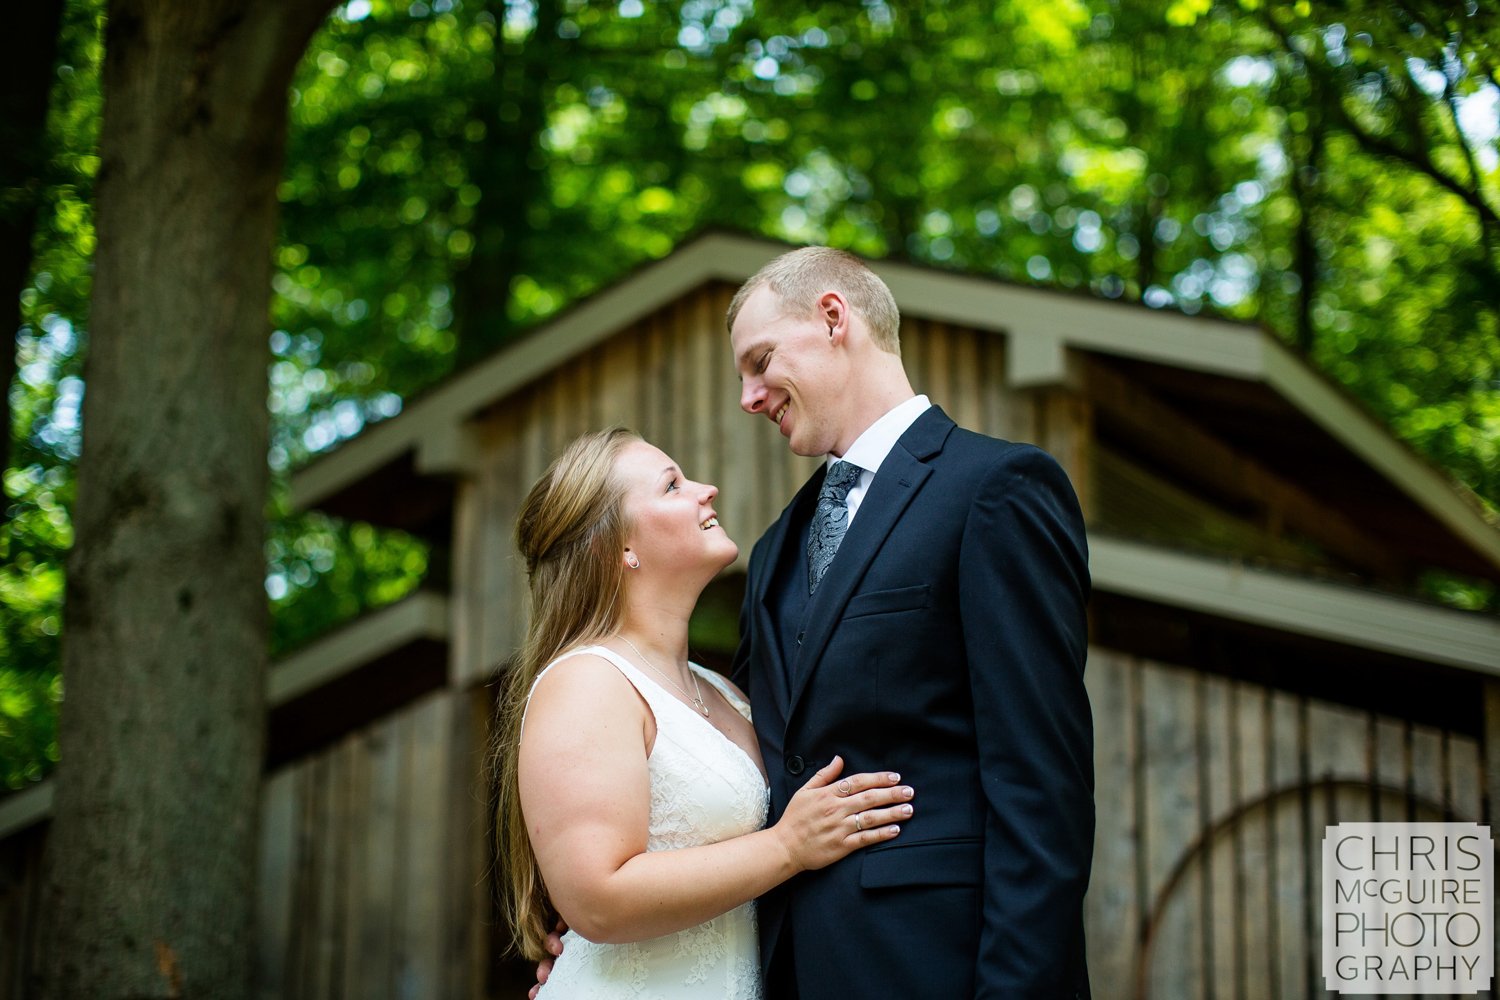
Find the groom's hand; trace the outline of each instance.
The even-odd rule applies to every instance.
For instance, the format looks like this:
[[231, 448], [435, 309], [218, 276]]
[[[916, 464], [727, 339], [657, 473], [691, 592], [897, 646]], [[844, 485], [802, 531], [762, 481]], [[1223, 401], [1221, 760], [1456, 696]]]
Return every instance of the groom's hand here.
[[528, 1000], [537, 1000], [540, 989], [549, 977], [553, 967], [555, 958], [560, 957], [563, 951], [561, 936], [569, 929], [565, 923], [560, 917], [553, 931], [546, 938], [546, 949], [552, 957], [544, 959], [538, 963], [536, 970], [537, 983], [528, 991]]

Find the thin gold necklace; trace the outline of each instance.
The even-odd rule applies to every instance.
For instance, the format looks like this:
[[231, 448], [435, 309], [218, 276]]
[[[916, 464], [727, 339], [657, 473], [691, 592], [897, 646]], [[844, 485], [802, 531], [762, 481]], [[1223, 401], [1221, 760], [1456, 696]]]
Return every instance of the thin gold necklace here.
[[709, 709], [702, 698], [701, 691], [696, 674], [689, 667], [689, 674], [693, 682], [694, 692], [690, 693], [672, 678], [658, 668], [636, 647], [634, 643], [622, 634], [616, 633], [619, 638], [628, 645], [647, 666], [670, 683], [686, 697], [690, 699], [693, 705], [705, 718], [709, 718], [710, 714]]

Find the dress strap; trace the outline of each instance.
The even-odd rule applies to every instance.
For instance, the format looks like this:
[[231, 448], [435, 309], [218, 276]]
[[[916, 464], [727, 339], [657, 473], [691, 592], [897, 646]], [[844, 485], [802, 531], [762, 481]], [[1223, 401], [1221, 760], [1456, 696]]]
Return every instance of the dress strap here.
[[714, 686], [737, 712], [748, 721], [752, 721], [751, 716], [751, 707], [738, 693], [733, 686], [719, 673], [695, 663], [690, 662], [689, 666], [698, 677]]
[[560, 655], [539, 671], [528, 692], [521, 723], [521, 735], [524, 736], [525, 715], [537, 686], [545, 675], [561, 662], [582, 655], [594, 655], [605, 659], [619, 670], [641, 695], [654, 715], [659, 711], [656, 701], [657, 693], [664, 691], [618, 653], [601, 644], [573, 649]]

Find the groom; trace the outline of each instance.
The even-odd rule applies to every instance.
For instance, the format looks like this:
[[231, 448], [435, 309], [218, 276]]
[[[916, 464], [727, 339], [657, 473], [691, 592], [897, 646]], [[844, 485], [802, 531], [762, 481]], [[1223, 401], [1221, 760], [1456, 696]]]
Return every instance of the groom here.
[[774, 421], [794, 453], [827, 459], [752, 550], [734, 676], [749, 692], [771, 788], [773, 822], [811, 773], [841, 753], [848, 773], [895, 767], [916, 791], [916, 811], [898, 838], [787, 882], [758, 903], [766, 998], [1088, 998], [1082, 915], [1093, 841], [1092, 721], [1083, 682], [1089, 578], [1081, 510], [1064, 472], [1044, 451], [963, 430], [909, 384], [900, 356], [897, 307], [887, 286], [853, 255], [815, 246], [781, 255], [744, 284], [729, 306], [728, 325], [746, 413]]

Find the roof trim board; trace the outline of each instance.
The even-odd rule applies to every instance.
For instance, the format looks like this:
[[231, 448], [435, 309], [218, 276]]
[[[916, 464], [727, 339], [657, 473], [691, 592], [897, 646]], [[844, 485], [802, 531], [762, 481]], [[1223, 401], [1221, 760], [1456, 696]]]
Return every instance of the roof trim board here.
[[267, 693], [269, 707], [276, 707], [320, 687], [381, 656], [419, 638], [446, 642], [450, 631], [448, 598], [429, 591], [418, 591], [405, 598], [362, 616], [349, 624], [311, 642], [282, 659], [270, 670]]
[[9, 795], [0, 801], [0, 841], [49, 818], [52, 813], [55, 796], [55, 784], [50, 778], [39, 783]]
[[1455, 667], [1500, 678], [1500, 619], [1431, 605], [1326, 581], [1300, 578], [1237, 563], [1219, 561], [1097, 535], [1090, 539], [1090, 570], [1096, 589], [1352, 646]]

